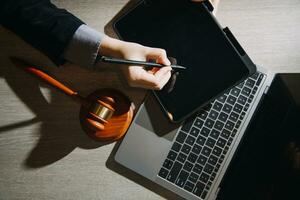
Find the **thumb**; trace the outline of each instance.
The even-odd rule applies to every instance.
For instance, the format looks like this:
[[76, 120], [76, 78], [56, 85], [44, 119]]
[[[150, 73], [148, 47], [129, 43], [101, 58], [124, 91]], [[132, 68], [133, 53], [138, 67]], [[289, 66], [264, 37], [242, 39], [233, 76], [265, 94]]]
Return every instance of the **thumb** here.
[[154, 60], [158, 63], [169, 66], [170, 64], [171, 66], [171, 63], [168, 58], [165, 50], [164, 49], [156, 48], [149, 48], [149, 51], [147, 53], [147, 60]]

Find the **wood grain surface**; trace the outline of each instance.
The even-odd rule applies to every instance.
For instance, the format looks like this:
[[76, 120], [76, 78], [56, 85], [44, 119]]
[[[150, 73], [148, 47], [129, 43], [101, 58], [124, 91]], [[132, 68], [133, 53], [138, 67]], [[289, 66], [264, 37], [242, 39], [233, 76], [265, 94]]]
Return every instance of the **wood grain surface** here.
[[[68, 97], [42, 83], [36, 79], [13, 66], [8, 56], [17, 56], [40, 66], [57, 79], [85, 96], [95, 90], [104, 87], [112, 87], [123, 91], [138, 107], [145, 95], [145, 90], [132, 88], [127, 85], [116, 66], [103, 65], [92, 71], [69, 64], [58, 68], [45, 56], [24, 42], [20, 38], [4, 28], [0, 27], [0, 152], [0, 199], [136, 199], [180, 199], [179, 197], [119, 165], [113, 161], [113, 155], [119, 143], [100, 143], [92, 140], [81, 130], [78, 117], [80, 107]], [[300, 72], [300, 0], [294, 0], [280, 1], [276, 0], [221, 0], [218, 9], [217, 17], [223, 27], [228, 25], [246, 51], [255, 63], [277, 72]], [[109, 21], [129, 2], [125, 0], [53, 0], [57, 6], [65, 8], [99, 31], [105, 31], [109, 36], [113, 34]]]

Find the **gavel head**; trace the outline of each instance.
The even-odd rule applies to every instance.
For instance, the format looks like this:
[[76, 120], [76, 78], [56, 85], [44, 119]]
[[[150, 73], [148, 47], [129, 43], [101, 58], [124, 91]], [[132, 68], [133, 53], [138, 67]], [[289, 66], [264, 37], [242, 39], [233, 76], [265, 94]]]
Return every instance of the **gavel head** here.
[[104, 141], [115, 140], [121, 138], [125, 133], [132, 119], [133, 113], [133, 109], [129, 100], [124, 94], [117, 90], [113, 89], [105, 89], [107, 88], [95, 91], [86, 98], [86, 103], [81, 106], [80, 113], [80, 122], [83, 129], [88, 135], [97, 140]]
[[89, 112], [90, 117], [87, 117], [87, 123], [89, 123], [93, 129], [94, 127], [96, 131], [104, 130], [105, 126], [105, 124], [107, 124], [109, 119], [112, 117], [115, 111], [114, 106], [115, 108], [115, 102], [113, 98], [106, 96], [102, 97], [100, 98], [102, 99], [97, 99], [97, 100], [90, 103], [90, 106], [88, 110]]

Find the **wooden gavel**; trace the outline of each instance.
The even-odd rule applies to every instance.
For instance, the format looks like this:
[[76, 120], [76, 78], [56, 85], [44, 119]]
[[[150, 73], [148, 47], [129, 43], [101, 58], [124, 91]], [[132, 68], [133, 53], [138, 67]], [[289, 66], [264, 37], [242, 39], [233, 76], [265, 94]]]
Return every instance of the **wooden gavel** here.
[[115, 89], [105, 88], [97, 90], [86, 97], [82, 97], [78, 92], [74, 91], [34, 66], [30, 65], [23, 61], [17, 58], [11, 58], [12, 62], [26, 71], [40, 78], [47, 83], [61, 91], [67, 95], [71, 97], [77, 102], [81, 104], [79, 116], [82, 128], [88, 135], [97, 140], [104, 141], [111, 141], [116, 140], [122, 137], [126, 132], [131, 122], [133, 115], [133, 107], [130, 101], [124, 94], [119, 91]]

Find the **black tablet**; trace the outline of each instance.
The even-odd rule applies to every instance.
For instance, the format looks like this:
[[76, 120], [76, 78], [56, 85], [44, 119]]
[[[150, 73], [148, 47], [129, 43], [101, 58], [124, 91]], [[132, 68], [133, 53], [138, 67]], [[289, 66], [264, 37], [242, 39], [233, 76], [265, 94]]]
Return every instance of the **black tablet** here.
[[132, 9], [115, 21], [114, 28], [119, 37], [126, 41], [136, 42], [146, 46], [164, 48], [169, 56], [176, 58], [178, 65], [184, 66], [188, 69], [178, 71], [178, 75], [174, 87], [171, 91], [165, 87], [159, 91], [153, 91], [169, 118], [174, 122], [178, 122], [195, 113], [199, 108], [240, 82], [256, 71], [256, 67], [231, 33], [228, 28], [223, 29], [212, 14], [208, 2], [204, 3], [195, 3], [188, 0], [145, 0], [140, 2]]

